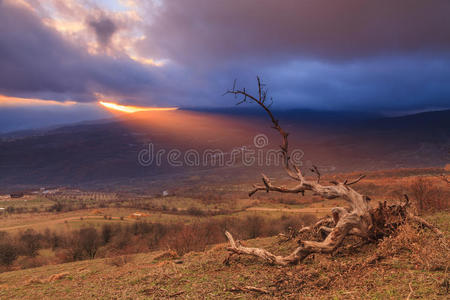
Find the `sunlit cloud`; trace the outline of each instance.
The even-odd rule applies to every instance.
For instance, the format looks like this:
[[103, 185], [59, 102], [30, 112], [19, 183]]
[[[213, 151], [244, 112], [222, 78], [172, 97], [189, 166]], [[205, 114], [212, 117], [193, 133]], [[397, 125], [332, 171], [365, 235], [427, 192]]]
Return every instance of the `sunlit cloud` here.
[[[35, 98], [37, 105], [48, 98], [57, 101], [48, 101], [49, 105], [61, 105], [60, 99], [74, 100], [79, 103], [90, 102], [92, 107], [107, 115], [112, 109], [96, 103], [101, 100], [106, 103], [119, 103], [126, 99], [140, 105], [146, 105], [194, 107], [232, 105], [218, 97], [237, 77], [240, 88], [254, 85], [254, 76], [259, 74], [270, 87], [276, 106], [302, 107], [316, 109], [366, 109], [382, 111], [398, 110], [402, 111], [447, 107], [450, 93], [448, 75], [450, 44], [448, 38], [448, 0], [438, 0], [432, 5], [420, 0], [402, 0], [380, 5], [376, 0], [365, 5], [353, 0], [345, 0], [340, 4], [331, 4], [324, 0], [310, 1], [289, 0], [281, 6], [273, 1], [246, 0], [213, 1], [195, 0], [170, 1], [158, 0], [0, 0], [0, 29], [0, 47], [6, 55], [0, 57], [0, 78], [0, 93]], [[0, 105], [32, 105], [28, 100], [3, 101]], [[95, 91], [102, 91], [108, 97], [96, 98]], [[281, 15], [272, 22], [260, 21]], [[259, 13], [248, 15], [257, 5]], [[361, 16], [367, 21], [360, 27]], [[239, 22], [228, 22], [234, 16]]]
[[45, 25], [57, 31], [69, 41], [81, 48], [91, 55], [104, 55], [116, 58], [127, 57], [143, 65], [162, 66], [161, 62], [155, 61], [147, 55], [137, 55], [134, 47], [134, 43], [137, 37], [142, 36], [143, 27], [143, 23], [137, 3], [132, 0], [116, 0], [112, 1], [90, 0], [83, 1], [71, 0], [38, 0], [28, 3], [23, 0], [17, 0], [18, 5], [26, 6], [37, 14]]
[[45, 18], [44, 20], [43, 18], [43, 23], [51, 27], [64, 34], [72, 34], [80, 32], [86, 29], [84, 22], [74, 21], [68, 21], [59, 19], [55, 19]]
[[11, 5], [18, 5], [27, 9], [32, 10], [30, 11], [35, 11], [35, 9], [31, 4], [24, 0], [4, 0], [7, 4]]
[[136, 106], [122, 105], [110, 102], [99, 101], [99, 104], [109, 109], [126, 113], [132, 113], [150, 111], [173, 111], [179, 109], [176, 107], [140, 107]]
[[64, 101], [64, 102], [52, 100], [48, 100], [28, 98], [10, 97], [11, 96], [0, 95], [0, 107], [19, 107], [42, 106], [70, 106], [78, 104], [77, 102], [73, 101]]
[[166, 63], [162, 60], [160, 61], [156, 61], [150, 58], [147, 58], [135, 56], [131, 55], [130, 58], [142, 64], [155, 66], [160, 67], [164, 65]]
[[135, 0], [119, 0], [119, 4], [120, 3], [124, 6], [130, 8], [136, 8], [138, 6]]

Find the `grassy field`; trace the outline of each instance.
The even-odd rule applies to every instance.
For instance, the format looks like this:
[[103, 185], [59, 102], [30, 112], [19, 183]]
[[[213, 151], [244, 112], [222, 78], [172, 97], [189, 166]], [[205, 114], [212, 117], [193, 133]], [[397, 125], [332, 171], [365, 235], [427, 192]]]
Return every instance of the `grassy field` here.
[[[282, 298], [367, 299], [405, 299], [409, 295], [411, 299], [448, 299], [448, 275], [446, 271], [450, 257], [448, 251], [443, 253], [435, 236], [428, 232], [409, 228], [398, 236], [382, 242], [378, 249], [372, 245], [352, 253], [342, 252], [332, 256], [316, 254], [298, 266], [284, 267], [271, 266], [254, 258], [243, 257], [232, 260], [229, 266], [222, 263], [227, 254], [225, 244], [216, 245], [204, 252], [192, 252], [180, 258], [163, 251], [112, 258], [84, 261], [9, 272], [0, 274], [0, 299], [70, 299], [75, 297], [85, 299], [153, 299], [168, 298], [191, 299], [219, 298], [224, 299]], [[295, 247], [295, 243], [285, 243], [280, 246], [277, 239], [273, 237], [244, 241], [248, 245], [262, 247], [281, 253], [287, 253]], [[426, 217], [445, 231], [447, 242], [450, 234], [450, 217], [446, 212]], [[390, 254], [385, 258], [374, 263], [368, 263], [371, 257], [381, 251], [386, 251]], [[247, 285], [263, 289], [266, 293], [239, 290]], [[416, 242], [417, 246], [407, 245], [408, 242]]]
[[[12, 213], [0, 212], [0, 231], [20, 230], [32, 227], [37, 230], [77, 228], [86, 224], [103, 224], [110, 221], [115, 222], [122, 217], [124, 222], [133, 222], [137, 220], [128, 217], [137, 211], [149, 215], [140, 219], [153, 222], [190, 222], [199, 218], [185, 213], [192, 208], [200, 211], [215, 212], [222, 210], [236, 215], [261, 214], [266, 215], [267, 211], [275, 214], [286, 213], [302, 213], [300, 209], [305, 209], [304, 213], [308, 213], [321, 216], [331, 207], [346, 205], [343, 201], [338, 199], [325, 201], [313, 195], [309, 194], [303, 197], [296, 195], [269, 193], [260, 193], [248, 199], [247, 194], [252, 182], [256, 182], [258, 178], [247, 183], [229, 183], [220, 185], [207, 183], [197, 186], [181, 187], [172, 191], [170, 196], [165, 197], [148, 195], [142, 191], [141, 195], [111, 192], [83, 192], [78, 194], [70, 193], [45, 197], [41, 195], [27, 195], [23, 198], [11, 199], [5, 195], [0, 197], [0, 207], [28, 208], [28, 213]], [[377, 201], [384, 201], [393, 202], [402, 200], [405, 193], [415, 200], [410, 187], [419, 177], [433, 183], [441, 198], [448, 204], [450, 193], [448, 186], [438, 176], [444, 170], [440, 169], [400, 169], [396, 170], [369, 172], [366, 178], [355, 186], [357, 190], [369, 196]], [[55, 200], [75, 206], [75, 210], [58, 212], [41, 211], [55, 204]], [[322, 179], [323, 183], [332, 180], [358, 177], [359, 173], [349, 174], [325, 175]], [[81, 203], [88, 207], [84, 209], [76, 208]], [[97, 209], [102, 213], [95, 215], [91, 212]], [[113, 220], [104, 219], [104, 215], [111, 216]], [[32, 212], [33, 208], [37, 208], [38, 212]], [[281, 184], [290, 182], [280, 180]]]
[[11, 207], [17, 208], [20, 207], [26, 207], [32, 211], [34, 207], [37, 210], [41, 210], [45, 208], [49, 207], [54, 203], [46, 198], [39, 195], [25, 195], [24, 197], [20, 198], [10, 198], [6, 195], [4, 195], [0, 197], [0, 207], [4, 208]]
[[[33, 266], [27, 256], [20, 256], [4, 273], [0, 273], [0, 299], [37, 298], [49, 299], [60, 298], [112, 299], [117, 298], [143, 299], [152, 298], [240, 298], [325, 298], [350, 299], [371, 298], [375, 299], [398, 298], [448, 298], [448, 248], [443, 250], [434, 235], [420, 229], [407, 228], [399, 236], [381, 242], [377, 250], [374, 244], [354, 253], [341, 252], [334, 255], [312, 255], [302, 265], [283, 268], [268, 265], [252, 258], [234, 259], [229, 267], [221, 264], [227, 253], [225, 244], [207, 246], [206, 252], [189, 252], [180, 258], [172, 251], [161, 251], [121, 256], [122, 254], [150, 251], [146, 248], [114, 254], [109, 246], [100, 249], [97, 256], [106, 258], [59, 264], [61, 249], [41, 248], [35, 261], [50, 265], [24, 270], [19, 269]], [[221, 186], [182, 187], [165, 197], [142, 193], [138, 194], [83, 192], [76, 195], [56, 195], [50, 199], [39, 195], [27, 195], [23, 198], [13, 199], [3, 196], [0, 200], [1, 205], [18, 208], [27, 207], [26, 213], [0, 213], [0, 230], [12, 235], [21, 234], [29, 227], [42, 234], [46, 229], [67, 234], [85, 228], [94, 228], [101, 233], [104, 224], [134, 225], [138, 222], [196, 225], [203, 222], [222, 221], [228, 218], [243, 220], [244, 228], [248, 218], [259, 217], [263, 227], [278, 225], [284, 219], [309, 220], [326, 215], [332, 207], [346, 205], [341, 199], [323, 200], [313, 195], [300, 196], [261, 193], [250, 199], [246, 195], [249, 184], [240, 183]], [[445, 232], [448, 241], [450, 229], [450, 217], [448, 210], [449, 189], [447, 184], [437, 176], [442, 169], [411, 169], [402, 170], [370, 172], [365, 180], [355, 185], [355, 189], [375, 200], [373, 205], [385, 200], [391, 203], [403, 201], [403, 194], [408, 194], [417, 208], [422, 197], [425, 205], [438, 205], [444, 209], [434, 209], [435, 213], [425, 216]], [[268, 248], [274, 252], [284, 254], [295, 248], [295, 242], [280, 244], [276, 237], [249, 239], [245, 244]], [[73, 205], [70, 211], [46, 211], [57, 202]], [[358, 177], [357, 173], [323, 176], [322, 181]], [[420, 194], [415, 186], [421, 179], [428, 184], [425, 194]], [[373, 264], [366, 264], [369, 259], [380, 251], [385, 258]], [[242, 291], [246, 285], [264, 289], [265, 293]], [[80, 203], [88, 204], [86, 209], [72, 209]], [[132, 236], [134, 243], [144, 242]], [[223, 213], [215, 215], [207, 214], [219, 211]]]

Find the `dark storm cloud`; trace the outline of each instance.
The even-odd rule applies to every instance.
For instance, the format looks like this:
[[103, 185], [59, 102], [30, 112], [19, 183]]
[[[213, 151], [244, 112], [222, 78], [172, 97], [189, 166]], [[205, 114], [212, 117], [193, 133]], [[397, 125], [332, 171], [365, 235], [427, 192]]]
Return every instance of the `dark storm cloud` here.
[[29, 10], [1, 1], [0, 7], [0, 94], [16, 96], [39, 97], [49, 98], [57, 100], [94, 101], [93, 92], [132, 96], [144, 90], [157, 80], [157, 75], [149, 68], [141, 65], [125, 57], [119, 58], [113, 58], [103, 55], [91, 55], [76, 45], [64, 39], [54, 30], [42, 24], [41, 20]]
[[269, 84], [276, 101], [281, 101], [286, 106], [308, 107], [322, 109], [374, 110], [388, 112], [394, 110], [400, 110], [404, 111], [430, 109], [450, 108], [450, 60], [412, 56], [403, 58], [379, 58], [356, 62], [333, 64], [321, 62], [313, 62], [295, 61], [284, 65], [262, 69], [261, 73], [267, 74], [265, 79]]
[[192, 77], [207, 79], [208, 84], [195, 86], [191, 94], [195, 94], [200, 89], [210, 91], [211, 104], [224, 105], [227, 100], [216, 97], [238, 77], [242, 87], [252, 88], [255, 84], [255, 74], [262, 75], [280, 107], [311, 107], [319, 109], [408, 110], [450, 107], [450, 1], [396, 0], [361, 1], [357, 0], [286, 0], [282, 1], [262, 0], [237, 0], [219, 1], [197, 0], [171, 0], [147, 9], [152, 21], [146, 28], [147, 38], [138, 44], [138, 49], [144, 54], [170, 59], [192, 69]]
[[[49, 27], [43, 25], [41, 20], [29, 10], [10, 5], [0, 0], [0, 94], [61, 100], [94, 101], [94, 92], [116, 95], [118, 99], [141, 105], [224, 106], [233, 105], [233, 99], [219, 96], [238, 78], [241, 86], [254, 87], [256, 74], [262, 76], [276, 100], [275, 106], [337, 109], [382, 110], [415, 110], [450, 107], [450, 0], [382, 0], [372, 1], [350, 0], [286, 0], [282, 1], [256, 0], [237, 1], [181, 0], [162, 1], [154, 7], [148, 2], [138, 2], [145, 7], [138, 8], [142, 20], [147, 23], [144, 28], [146, 38], [137, 43], [137, 49], [142, 57], [167, 59], [168, 63], [161, 67], [144, 66], [123, 55], [113, 58], [106, 55], [91, 55]], [[86, 19], [101, 44], [106, 48], [115, 34], [126, 26], [106, 13]]]
[[[406, 57], [375, 58], [348, 62], [331, 62], [312, 60], [291, 60], [284, 63], [258, 66], [250, 63], [239, 66], [234, 65], [225, 67], [216, 68], [206, 76], [211, 84], [207, 85], [211, 103], [218, 105], [231, 105], [237, 101], [232, 97], [219, 97], [220, 93], [233, 86], [233, 81], [236, 77], [238, 87], [245, 87], [255, 94], [256, 81], [255, 74], [259, 74], [267, 85], [270, 94], [274, 99], [274, 108], [287, 108], [291, 107], [321, 109], [342, 110], [366, 110], [380, 112], [407, 111], [450, 108], [450, 59], [418, 56], [408, 56]], [[201, 86], [194, 93], [205, 88]]]
[[[442, 53], [450, 50], [450, 1], [446, 0], [425, 1], [421, 0], [382, 0], [372, 1], [350, 0], [285, 0], [281, 1], [265, 0], [235, 0], [221, 1], [199, 0], [174, 0], [163, 2], [162, 6], [152, 9], [154, 19], [147, 29], [148, 39], [140, 45], [142, 51], [174, 59], [181, 62], [192, 61], [199, 63], [225, 62], [230, 59], [252, 59], [258, 63], [265, 63], [289, 58], [310, 57], [321, 59], [350, 59], [372, 56], [412, 53]], [[265, 61], [257, 61], [261, 57]]]
[[108, 46], [114, 33], [118, 30], [118, 26], [114, 23], [114, 21], [109, 18], [105, 16], [101, 16], [97, 18], [92, 17], [87, 20], [87, 25], [94, 30], [98, 43], [104, 47]]

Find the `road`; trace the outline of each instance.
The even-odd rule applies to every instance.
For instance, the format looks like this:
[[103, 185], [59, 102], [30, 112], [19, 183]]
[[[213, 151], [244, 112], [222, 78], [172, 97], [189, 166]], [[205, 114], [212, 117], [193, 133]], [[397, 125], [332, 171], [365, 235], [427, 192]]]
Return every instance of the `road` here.
[[310, 208], [277, 208], [257, 207], [251, 207], [246, 209], [248, 210], [246, 211], [270, 211], [285, 212], [306, 213], [328, 213], [333, 208], [331, 207]]

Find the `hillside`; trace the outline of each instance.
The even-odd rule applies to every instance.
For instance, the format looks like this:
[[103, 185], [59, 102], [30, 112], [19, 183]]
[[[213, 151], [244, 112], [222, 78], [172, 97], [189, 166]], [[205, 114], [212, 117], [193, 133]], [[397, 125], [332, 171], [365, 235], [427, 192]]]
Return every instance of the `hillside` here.
[[[172, 149], [178, 149], [182, 155], [192, 149], [202, 154], [207, 149], [218, 149], [227, 154], [233, 149], [247, 148], [253, 151], [258, 150], [253, 140], [256, 135], [263, 134], [267, 136], [269, 143], [264, 149], [278, 149], [279, 139], [270, 127], [265, 115], [247, 109], [238, 113], [234, 110], [194, 111], [180, 111], [154, 114], [150, 113], [139, 113], [114, 121], [93, 122], [44, 130], [4, 135], [0, 142], [0, 187], [19, 188], [26, 186], [57, 185], [92, 186], [113, 188], [115, 183], [137, 179], [159, 179], [163, 176], [189, 176], [200, 171], [221, 176], [224, 180], [235, 179], [236, 174], [244, 175], [257, 169], [268, 169], [264, 166], [245, 167], [239, 160], [231, 167], [224, 165], [218, 167], [210, 164], [194, 166], [183, 165], [179, 168], [169, 164], [164, 155], [160, 165], [141, 166], [138, 161], [138, 154], [152, 143], [156, 151], [163, 150], [166, 155]], [[316, 164], [325, 172], [343, 172], [359, 170], [377, 170], [394, 168], [444, 166], [448, 161], [450, 145], [450, 111], [429, 112], [405, 117], [387, 118], [364, 114], [339, 112], [318, 112], [298, 110], [276, 112], [290, 134], [292, 148], [301, 150], [303, 154], [302, 161], [304, 165]]]
[[[163, 298], [194, 299], [217, 298], [225, 299], [282, 298], [318, 298], [351, 299], [371, 298], [382, 299], [390, 298], [431, 299], [445, 299], [449, 292], [447, 265], [450, 258], [448, 251], [443, 251], [440, 242], [428, 231], [405, 226], [397, 236], [384, 240], [376, 248], [372, 245], [363, 247], [361, 251], [344, 250], [331, 256], [316, 254], [298, 266], [284, 267], [271, 266], [256, 259], [244, 257], [232, 259], [229, 266], [222, 263], [227, 254], [225, 244], [211, 246], [206, 252], [191, 252], [181, 257], [174, 257], [172, 253], [163, 251], [105, 259], [99, 259], [0, 273], [0, 299], [48, 299], [57, 297], [59, 299], [115, 299], [119, 298], [142, 299], [158, 299]], [[265, 247], [273, 251], [284, 253], [295, 247], [295, 242], [280, 243], [277, 237], [246, 240], [245, 245]], [[437, 225], [445, 232], [448, 242], [450, 234], [450, 219], [448, 214], [435, 214], [426, 218]], [[260, 292], [244, 290], [249, 286], [259, 288]]]

